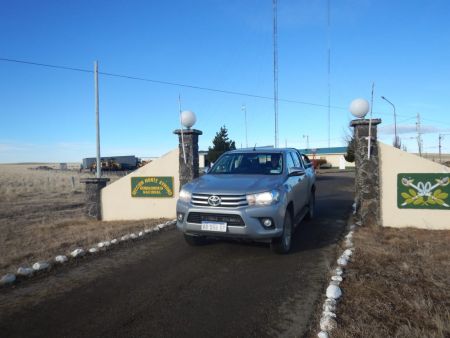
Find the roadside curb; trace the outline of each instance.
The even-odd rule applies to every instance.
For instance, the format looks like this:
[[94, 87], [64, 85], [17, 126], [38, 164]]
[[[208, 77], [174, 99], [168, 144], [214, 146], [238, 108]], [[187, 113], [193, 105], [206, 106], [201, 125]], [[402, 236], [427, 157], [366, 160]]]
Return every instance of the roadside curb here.
[[39, 261], [33, 264], [32, 267], [25, 267], [23, 266], [19, 267], [16, 273], [7, 273], [0, 278], [0, 288], [2, 288], [15, 285], [18, 281], [29, 279], [36, 275], [48, 272], [54, 267], [62, 265], [80, 258], [87, 255], [91, 256], [107, 250], [120, 243], [144, 238], [145, 236], [159, 231], [168, 227], [176, 224], [176, 219], [165, 222], [138, 232], [126, 234], [118, 238], [99, 242], [95, 246], [85, 249], [86, 248], [77, 247], [65, 255], [64, 254], [58, 255], [51, 261]]
[[320, 338], [328, 338], [333, 330], [337, 328], [337, 320], [336, 311], [338, 303], [342, 298], [342, 289], [340, 288], [340, 284], [345, 277], [345, 270], [348, 264], [352, 259], [354, 251], [353, 235], [356, 227], [363, 225], [359, 222], [350, 225], [348, 233], [345, 235], [343, 245], [345, 249], [336, 261], [337, 264], [332, 273], [328, 287], [327, 287], [325, 296], [326, 298], [322, 306], [322, 312], [319, 323], [320, 331], [317, 335]]

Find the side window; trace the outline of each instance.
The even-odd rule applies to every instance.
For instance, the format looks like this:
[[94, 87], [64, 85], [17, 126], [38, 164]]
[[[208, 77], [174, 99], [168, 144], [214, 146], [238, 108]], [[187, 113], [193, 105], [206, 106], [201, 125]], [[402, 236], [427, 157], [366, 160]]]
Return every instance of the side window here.
[[298, 167], [303, 168], [303, 164], [302, 166], [301, 161], [297, 152], [292, 152], [291, 155], [292, 155], [295, 166]]
[[286, 162], [287, 168], [288, 170], [293, 167], [295, 166], [295, 165], [290, 152], [286, 154]]
[[306, 167], [307, 166], [312, 162], [310, 160], [306, 155], [302, 154], [302, 157]]

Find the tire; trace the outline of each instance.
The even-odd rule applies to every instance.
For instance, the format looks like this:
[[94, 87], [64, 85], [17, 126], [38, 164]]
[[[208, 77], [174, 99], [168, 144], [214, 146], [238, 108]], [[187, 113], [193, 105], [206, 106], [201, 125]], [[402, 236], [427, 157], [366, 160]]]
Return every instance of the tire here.
[[291, 214], [289, 210], [287, 210], [285, 216], [283, 228], [283, 232], [281, 237], [273, 238], [271, 244], [271, 250], [276, 253], [279, 254], [286, 254], [290, 251], [291, 247], [292, 237], [292, 218]]
[[309, 220], [309, 219], [313, 219], [315, 215], [315, 190], [312, 190], [310, 196], [308, 204], [308, 213], [307, 213], [305, 218]]
[[202, 236], [198, 236], [188, 235], [184, 234], [184, 238], [187, 243], [192, 246], [198, 246], [206, 244], [207, 242], [206, 238]]

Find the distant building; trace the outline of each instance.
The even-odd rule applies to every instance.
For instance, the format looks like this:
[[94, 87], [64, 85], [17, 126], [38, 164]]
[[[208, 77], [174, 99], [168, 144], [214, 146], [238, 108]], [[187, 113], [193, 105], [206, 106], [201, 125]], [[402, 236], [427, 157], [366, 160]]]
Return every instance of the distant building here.
[[299, 149], [299, 151], [307, 155], [311, 159], [315, 158], [316, 159], [323, 159], [327, 161], [333, 167], [339, 168], [342, 164], [346, 167], [354, 167], [356, 163], [348, 162], [345, 160], [344, 156], [347, 152], [347, 147], [332, 147], [328, 148], [306, 149]]
[[67, 163], [60, 163], [60, 170], [68, 170], [68, 168]]

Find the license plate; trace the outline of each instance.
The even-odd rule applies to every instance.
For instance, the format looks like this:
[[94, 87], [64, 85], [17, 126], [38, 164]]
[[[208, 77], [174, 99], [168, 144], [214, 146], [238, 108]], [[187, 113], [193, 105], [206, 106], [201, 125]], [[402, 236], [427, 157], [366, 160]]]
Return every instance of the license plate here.
[[225, 222], [219, 222], [207, 221], [203, 221], [201, 225], [201, 230], [205, 231], [222, 232], [226, 232], [227, 230], [227, 223]]

